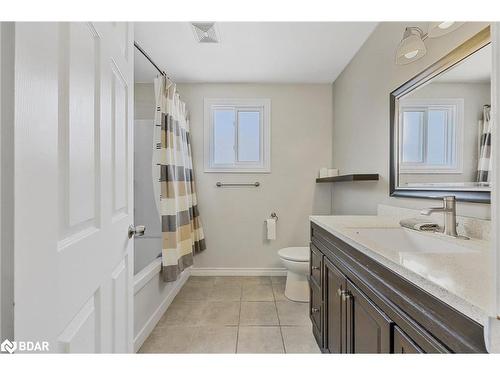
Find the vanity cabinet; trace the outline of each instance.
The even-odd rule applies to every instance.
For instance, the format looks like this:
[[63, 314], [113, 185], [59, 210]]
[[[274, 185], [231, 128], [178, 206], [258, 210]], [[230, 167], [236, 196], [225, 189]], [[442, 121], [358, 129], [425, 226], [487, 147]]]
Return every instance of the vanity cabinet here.
[[349, 353], [391, 353], [391, 330], [394, 323], [380, 309], [351, 282], [347, 280], [347, 288], [343, 294], [343, 298], [346, 304], [346, 348]]
[[323, 348], [323, 333], [324, 329], [323, 325], [324, 319], [323, 292], [322, 288], [323, 282], [322, 283], [323, 267], [323, 255], [318, 249], [311, 248], [310, 263], [310, 273], [309, 277], [310, 291], [310, 317], [312, 324], [313, 333], [319, 346]]
[[323, 353], [469, 353], [486, 352], [483, 336], [483, 327], [479, 324], [423, 290], [319, 226], [311, 222], [311, 256], [309, 280], [311, 293], [310, 302], [310, 311], [313, 333]]
[[329, 260], [324, 260], [324, 274], [325, 312], [325, 342], [324, 342], [326, 350], [331, 353], [346, 353], [346, 305], [342, 299], [342, 294], [346, 287], [346, 278]]
[[407, 336], [400, 328], [396, 326], [394, 330], [393, 338], [394, 342], [393, 346], [394, 348], [393, 352], [397, 354], [414, 354], [423, 353], [422, 349]]
[[324, 345], [327, 352], [332, 353], [389, 353], [391, 342], [391, 321], [381, 310], [352, 283], [330, 261], [324, 260], [325, 282], [325, 306]]

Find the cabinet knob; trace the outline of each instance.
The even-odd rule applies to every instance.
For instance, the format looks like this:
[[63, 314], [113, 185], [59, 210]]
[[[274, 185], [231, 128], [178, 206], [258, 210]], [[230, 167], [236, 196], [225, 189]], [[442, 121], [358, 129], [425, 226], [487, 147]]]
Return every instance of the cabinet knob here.
[[319, 308], [313, 308], [315, 307], [311, 308], [311, 312], [314, 313], [318, 313], [320, 311]]

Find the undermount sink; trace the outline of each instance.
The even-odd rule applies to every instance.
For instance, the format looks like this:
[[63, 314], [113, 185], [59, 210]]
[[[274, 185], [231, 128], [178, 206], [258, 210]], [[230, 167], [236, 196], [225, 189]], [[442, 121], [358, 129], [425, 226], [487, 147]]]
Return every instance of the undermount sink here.
[[[468, 240], [447, 239], [438, 233], [424, 233], [400, 227], [390, 228], [374, 228], [346, 228], [346, 233], [355, 241], [369, 248], [371, 247], [380, 248], [393, 251], [409, 253], [470, 253], [476, 251], [467, 247]], [[458, 241], [464, 241], [463, 246], [456, 243]]]

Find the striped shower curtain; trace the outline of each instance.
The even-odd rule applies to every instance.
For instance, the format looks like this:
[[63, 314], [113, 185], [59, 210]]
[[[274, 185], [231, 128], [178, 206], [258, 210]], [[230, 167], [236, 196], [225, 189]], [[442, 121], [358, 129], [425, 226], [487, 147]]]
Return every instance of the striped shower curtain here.
[[189, 124], [187, 113], [186, 104], [182, 102], [174, 84], [163, 76], [155, 79], [156, 109], [155, 123], [156, 127], [156, 162], [159, 166], [160, 196], [160, 209], [162, 232], [162, 268], [163, 280], [167, 282], [176, 280], [179, 274], [186, 268], [193, 264], [193, 255], [205, 249], [204, 233], [200, 222], [194, 181]]
[[483, 109], [483, 118], [480, 123], [481, 129], [480, 127], [481, 136], [480, 134], [479, 157], [477, 175], [477, 182], [489, 182], [491, 178], [492, 163], [491, 152], [491, 139], [492, 123], [490, 119], [490, 105], [485, 105]]

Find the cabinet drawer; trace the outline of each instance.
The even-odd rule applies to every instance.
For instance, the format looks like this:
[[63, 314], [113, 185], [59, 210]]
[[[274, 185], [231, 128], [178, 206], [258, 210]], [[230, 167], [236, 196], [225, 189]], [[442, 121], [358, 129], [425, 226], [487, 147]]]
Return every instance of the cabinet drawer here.
[[313, 282], [310, 282], [310, 302], [309, 306], [310, 310], [309, 312], [313, 328], [313, 332], [320, 347], [324, 346], [323, 345], [323, 307], [321, 289], [316, 286]]
[[322, 253], [312, 244], [310, 246], [310, 277], [312, 281], [316, 283], [317, 286], [321, 287], [322, 284], [321, 281], [323, 257]]

